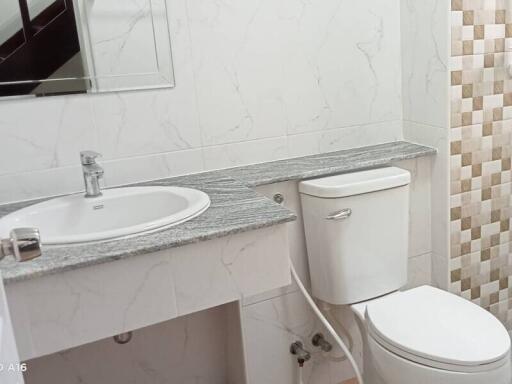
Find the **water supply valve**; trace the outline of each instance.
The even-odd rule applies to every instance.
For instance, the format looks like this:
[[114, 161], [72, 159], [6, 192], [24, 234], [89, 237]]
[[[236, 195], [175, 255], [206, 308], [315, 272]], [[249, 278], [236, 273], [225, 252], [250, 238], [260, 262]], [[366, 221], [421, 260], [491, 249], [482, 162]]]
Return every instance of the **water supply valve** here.
[[312, 345], [316, 347], [318, 347], [324, 352], [330, 352], [332, 349], [332, 345], [327, 341], [322, 333], [317, 333], [313, 336], [312, 341]]
[[311, 355], [309, 351], [305, 350], [302, 342], [298, 341], [295, 342], [290, 345], [290, 353], [293, 355], [297, 356], [297, 361], [300, 367], [302, 367], [306, 361], [307, 361], [311, 359]]

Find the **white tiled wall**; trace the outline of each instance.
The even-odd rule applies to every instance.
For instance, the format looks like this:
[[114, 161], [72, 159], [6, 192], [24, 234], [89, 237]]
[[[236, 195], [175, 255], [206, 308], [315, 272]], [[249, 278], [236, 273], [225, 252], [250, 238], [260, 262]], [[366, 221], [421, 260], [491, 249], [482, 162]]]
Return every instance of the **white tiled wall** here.
[[103, 154], [106, 171], [105, 181], [109, 185], [295, 156], [396, 140], [402, 138], [399, 2], [377, 0], [346, 2], [339, 0], [310, 1], [288, 0], [282, 1], [260, 0], [234, 1], [168, 0], [176, 81], [176, 88], [171, 90], [145, 91], [89, 96], [72, 96], [0, 102], [0, 136], [3, 140], [0, 155], [0, 203], [81, 190], [82, 182], [78, 161], [78, 151], [93, 148]]
[[232, 374], [229, 367], [230, 361], [240, 363], [239, 356], [232, 355], [227, 343], [233, 330], [227, 327], [232, 325], [230, 307], [236, 304], [230, 306], [218, 307], [138, 330], [133, 335], [132, 341], [124, 345], [117, 344], [110, 338], [33, 360], [27, 362], [28, 369], [25, 378], [26, 384], [116, 384], [139, 383], [170, 383], [189, 384], [206, 383], [210, 384], [243, 383], [243, 381], [229, 381]]
[[[432, 172], [432, 198], [431, 207], [432, 227], [432, 282], [442, 288], [447, 288], [448, 278], [449, 230], [448, 224], [449, 204], [449, 145], [448, 141], [449, 127], [449, 70], [448, 66], [450, 43], [450, 2], [441, 0], [432, 1], [416, 0], [401, 0], [402, 56], [403, 128], [404, 139], [438, 148], [438, 155], [433, 159]], [[422, 229], [415, 227], [417, 231]]]
[[448, 118], [448, 65], [450, 41], [449, 26], [449, 18], [450, 2], [443, 0], [426, 1], [422, 0], [401, 0], [402, 55], [402, 72], [403, 114], [404, 120], [421, 123], [434, 127], [447, 128]]

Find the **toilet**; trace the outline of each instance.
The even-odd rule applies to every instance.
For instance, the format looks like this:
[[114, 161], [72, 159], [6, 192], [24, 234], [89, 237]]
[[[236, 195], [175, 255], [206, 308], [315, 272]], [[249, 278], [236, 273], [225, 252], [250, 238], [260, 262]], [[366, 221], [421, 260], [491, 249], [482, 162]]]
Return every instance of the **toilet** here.
[[506, 329], [494, 316], [482, 308], [458, 296], [430, 286], [424, 286], [401, 292], [407, 280], [410, 175], [408, 171], [395, 167], [385, 167], [300, 182], [299, 189], [301, 198], [313, 296], [322, 301], [336, 305], [348, 305], [355, 315], [363, 340], [363, 377], [366, 384], [510, 384], [512, 380], [510, 362], [510, 338]]

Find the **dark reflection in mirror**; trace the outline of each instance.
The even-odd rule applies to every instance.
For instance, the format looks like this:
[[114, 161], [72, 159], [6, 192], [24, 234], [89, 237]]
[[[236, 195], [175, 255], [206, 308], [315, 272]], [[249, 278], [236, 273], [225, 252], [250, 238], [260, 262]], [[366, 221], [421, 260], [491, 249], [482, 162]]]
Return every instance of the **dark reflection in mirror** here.
[[80, 50], [80, 46], [73, 4], [73, 0], [1, 0], [0, 7], [0, 96], [12, 96], [33, 94], [38, 96], [68, 93], [82, 93], [87, 91], [90, 82], [85, 79], [85, 71]]

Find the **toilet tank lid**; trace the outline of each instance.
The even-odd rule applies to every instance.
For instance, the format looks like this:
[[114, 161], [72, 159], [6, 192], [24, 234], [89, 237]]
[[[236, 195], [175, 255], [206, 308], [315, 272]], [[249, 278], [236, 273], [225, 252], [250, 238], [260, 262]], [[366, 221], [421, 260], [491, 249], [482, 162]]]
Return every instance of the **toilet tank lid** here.
[[300, 182], [299, 189], [300, 193], [316, 197], [327, 198], [338, 198], [356, 195], [388, 189], [408, 185], [411, 179], [410, 173], [406, 170], [395, 167], [386, 167], [356, 172], [348, 173], [322, 178], [309, 180]]

